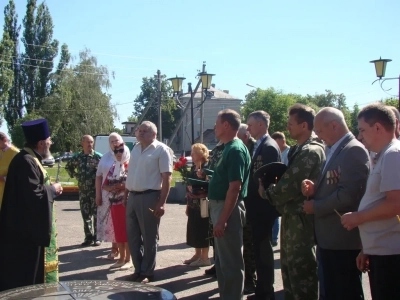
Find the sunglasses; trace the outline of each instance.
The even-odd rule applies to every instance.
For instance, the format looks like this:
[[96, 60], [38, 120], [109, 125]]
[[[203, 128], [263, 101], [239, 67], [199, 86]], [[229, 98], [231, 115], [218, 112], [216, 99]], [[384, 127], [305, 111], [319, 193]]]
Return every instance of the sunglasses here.
[[124, 149], [116, 149], [118, 150], [113, 150], [114, 154], [116, 154], [121, 153], [121, 155], [124, 151]]

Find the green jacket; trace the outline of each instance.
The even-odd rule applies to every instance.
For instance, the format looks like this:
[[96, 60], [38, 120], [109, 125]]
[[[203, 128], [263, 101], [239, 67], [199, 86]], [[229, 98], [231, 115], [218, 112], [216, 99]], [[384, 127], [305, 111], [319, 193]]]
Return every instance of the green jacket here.
[[272, 205], [276, 207], [277, 211], [281, 214], [294, 214], [303, 213], [303, 203], [307, 198], [301, 193], [301, 184], [303, 180], [308, 179], [315, 181], [317, 178], [326, 159], [325, 155], [324, 146], [320, 141], [313, 137], [310, 137], [304, 144], [291, 147], [288, 155], [289, 167], [276, 185], [267, 189], [265, 195]]

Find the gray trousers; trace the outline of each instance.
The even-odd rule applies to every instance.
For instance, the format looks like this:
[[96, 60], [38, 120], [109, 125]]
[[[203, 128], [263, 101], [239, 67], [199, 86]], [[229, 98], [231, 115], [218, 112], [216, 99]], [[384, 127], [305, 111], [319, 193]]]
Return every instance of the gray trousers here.
[[[245, 210], [244, 203], [242, 200], [237, 202], [228, 220], [223, 237], [214, 239], [216, 255], [216, 259], [215, 264], [220, 295], [220, 299], [225, 300], [236, 300], [243, 299], [244, 279], [243, 241], [243, 228], [245, 224]], [[209, 202], [212, 223], [216, 224], [223, 209], [225, 201], [211, 200]]]
[[126, 210], [126, 222], [128, 243], [131, 253], [135, 273], [147, 276], [153, 276], [156, 263], [157, 243], [158, 243], [160, 218], [155, 217], [149, 208], [154, 209], [159, 199], [160, 192], [153, 192], [148, 194], [134, 195], [129, 193]]

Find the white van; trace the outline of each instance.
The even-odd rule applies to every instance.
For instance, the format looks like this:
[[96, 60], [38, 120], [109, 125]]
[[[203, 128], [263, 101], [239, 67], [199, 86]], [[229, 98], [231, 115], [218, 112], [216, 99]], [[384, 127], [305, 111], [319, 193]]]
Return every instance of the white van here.
[[[109, 140], [109, 136], [107, 135], [99, 135], [95, 136], [95, 142], [94, 149], [95, 151], [100, 153], [103, 155], [108, 152], [110, 151]], [[136, 137], [128, 136], [122, 136], [123, 139], [125, 144], [130, 150], [131, 151], [133, 147], [137, 142], [137, 141]]]

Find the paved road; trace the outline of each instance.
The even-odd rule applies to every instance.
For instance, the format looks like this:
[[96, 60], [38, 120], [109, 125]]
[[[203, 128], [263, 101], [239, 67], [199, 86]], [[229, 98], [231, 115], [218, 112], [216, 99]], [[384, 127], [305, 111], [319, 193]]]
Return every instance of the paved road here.
[[[155, 280], [152, 284], [166, 289], [174, 293], [178, 299], [199, 299], [218, 298], [217, 281], [212, 277], [204, 276], [204, 268], [192, 268], [182, 264], [183, 260], [192, 257], [193, 250], [185, 245], [186, 233], [186, 225], [185, 206], [178, 204], [168, 204], [166, 214], [161, 220], [160, 233], [160, 243], [156, 267]], [[84, 240], [83, 225], [80, 213], [78, 201], [56, 201], [57, 221], [60, 268], [60, 280], [125, 280], [123, 279], [133, 271], [110, 271], [109, 266], [113, 263], [103, 258], [108, 254], [110, 244], [104, 243], [98, 247], [79, 248], [79, 244]], [[277, 300], [283, 299], [278, 246], [275, 250], [275, 272], [276, 280], [275, 287]], [[366, 299], [370, 299], [367, 279], [364, 275], [364, 289], [367, 295]]]

